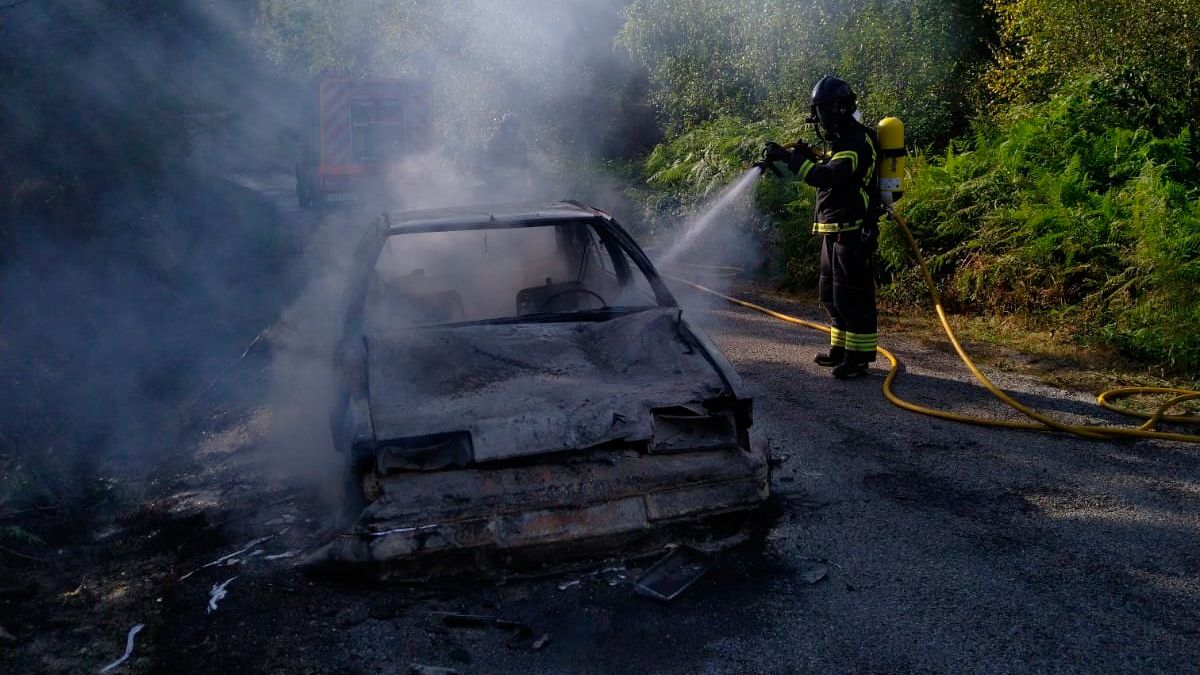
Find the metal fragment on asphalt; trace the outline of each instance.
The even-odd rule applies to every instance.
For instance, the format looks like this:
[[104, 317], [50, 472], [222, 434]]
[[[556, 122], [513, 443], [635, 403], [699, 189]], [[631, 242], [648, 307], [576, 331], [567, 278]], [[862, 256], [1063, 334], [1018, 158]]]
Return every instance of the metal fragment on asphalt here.
[[628, 579], [628, 570], [626, 565], [623, 561], [619, 563], [607, 565], [593, 574], [605, 582], [611, 587], [616, 586]]
[[409, 671], [410, 675], [460, 675], [459, 671], [454, 669], [413, 663], [409, 667]]
[[218, 584], [214, 584], [210, 590], [210, 596], [207, 607], [207, 614], [217, 610], [219, 601], [225, 598], [228, 594], [226, 588], [238, 576], [234, 576]]
[[688, 546], [680, 546], [650, 567], [643, 575], [636, 580], [634, 588], [637, 594], [663, 601], [670, 601], [677, 597], [708, 571], [715, 561], [711, 555]]
[[841, 570], [843, 568], [838, 563], [826, 558], [801, 558], [797, 561], [805, 563], [797, 577], [806, 585], [813, 585], [817, 583], [828, 576], [829, 572], [833, 569]]
[[273, 534], [252, 540], [247, 545], [240, 549], [203, 565], [199, 568], [188, 573], [180, 577], [180, 581], [185, 580], [200, 570], [210, 567], [220, 565], [236, 558], [236, 557], [249, 551], [260, 544], [265, 542], [277, 536]]
[[533, 631], [531, 627], [527, 625], [518, 625], [505, 643], [506, 647], [516, 648], [528, 643], [527, 641], [532, 637]]
[[127, 635], [126, 646], [124, 653], [120, 658], [105, 666], [98, 671], [102, 674], [110, 672], [125, 662], [131, 655], [133, 651], [135, 638], [136, 634], [144, 628], [144, 624], [138, 624], [132, 626]]
[[504, 629], [521, 629], [530, 630], [529, 625], [523, 622], [493, 616], [448, 612], [430, 612], [431, 615], [440, 617], [445, 625], [451, 627], [494, 627]]
[[827, 577], [830, 570], [830, 566], [820, 562], [809, 562], [798, 576], [801, 581], [806, 584], [811, 585], [815, 584]]

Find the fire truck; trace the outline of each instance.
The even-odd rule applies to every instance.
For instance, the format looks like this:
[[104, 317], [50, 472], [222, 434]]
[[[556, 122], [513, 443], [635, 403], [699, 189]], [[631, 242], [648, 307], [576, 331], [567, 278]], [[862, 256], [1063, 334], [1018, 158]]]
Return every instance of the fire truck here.
[[433, 128], [430, 83], [425, 79], [356, 79], [346, 76], [328, 74], [316, 79], [303, 133], [299, 157], [295, 167], [297, 197], [301, 207], [321, 207], [333, 198], [358, 197], [373, 183], [382, 181], [390, 166], [411, 155], [427, 151], [433, 144]]

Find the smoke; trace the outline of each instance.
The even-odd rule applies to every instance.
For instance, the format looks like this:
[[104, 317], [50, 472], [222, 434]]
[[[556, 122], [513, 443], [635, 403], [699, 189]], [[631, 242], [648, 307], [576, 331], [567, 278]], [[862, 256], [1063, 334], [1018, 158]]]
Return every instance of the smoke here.
[[[380, 212], [482, 203], [578, 199], [604, 209], [636, 228], [626, 180], [605, 169], [604, 161], [630, 159], [661, 138], [647, 99], [648, 77], [613, 41], [623, 22], [624, 0], [472, 0], [452, 4], [298, 0], [260, 0], [256, 7], [232, 0], [187, 0], [165, 7], [150, 0], [44, 0], [1, 10], [0, 53], [6, 72], [0, 133], [3, 209], [0, 227], [0, 381], [0, 460], [24, 473], [7, 472], [0, 488], [0, 510], [32, 478], [56, 498], [80, 494], [79, 484], [110, 474], [131, 481], [155, 471], [177, 450], [180, 426], [200, 422], [218, 401], [246, 407], [263, 402], [271, 417], [263, 456], [279, 478], [298, 481], [336, 499], [345, 468], [333, 449], [328, 423], [334, 390], [332, 356], [344, 322], [342, 301], [355, 244]], [[354, 77], [425, 77], [432, 83], [435, 139], [432, 149], [393, 166], [383, 185], [356, 204], [337, 204], [318, 217], [295, 208], [291, 175], [311, 98], [311, 80], [330, 67]], [[523, 271], [495, 287], [490, 302], [505, 306], [532, 277]], [[516, 152], [492, 152], [505, 113], [516, 119]], [[265, 333], [269, 361], [236, 361], [249, 339]], [[476, 270], [443, 268], [437, 273], [473, 288], [482, 286]]]
[[342, 215], [325, 217], [307, 248], [304, 276], [309, 280], [298, 297], [281, 312], [269, 333], [271, 359], [268, 368], [268, 388], [265, 401], [269, 416], [265, 448], [268, 466], [275, 478], [316, 490], [324, 500], [332, 504], [341, 496], [339, 474], [345, 467], [333, 450], [328, 418], [335, 401], [334, 347], [341, 334], [343, 318], [339, 309], [358, 228]]
[[[621, 21], [620, 2], [466, 2], [429, 15], [416, 6], [401, 9], [377, 3], [355, 3], [318, 23], [336, 49], [317, 55], [309, 42], [291, 40], [282, 26], [316, 6], [281, 0], [263, 3], [256, 30], [283, 68], [308, 75], [330, 68], [356, 77], [422, 77], [430, 82], [437, 140], [429, 152], [410, 157], [390, 168], [385, 186], [367, 196], [365, 207], [324, 218], [310, 245], [310, 284], [281, 316], [281, 330], [274, 331], [270, 389], [271, 429], [269, 453], [279, 470], [314, 486], [336, 503], [346, 466], [335, 452], [327, 424], [335, 390], [331, 359], [344, 322], [342, 302], [354, 244], [379, 212], [477, 204], [551, 201], [568, 197], [592, 203], [622, 216], [633, 212], [621, 181], [596, 168], [597, 158], [639, 152], [657, 139], [650, 109], [644, 102], [646, 76], [612, 45]], [[426, 286], [453, 290], [465, 303], [463, 319], [511, 314], [517, 291], [562, 276], [548, 256], [538, 256], [538, 242], [494, 232], [406, 236], [389, 243], [377, 270], [379, 286]], [[394, 327], [419, 322], [411, 310], [374, 286], [367, 302], [387, 305], [369, 313]], [[512, 122], [502, 130], [505, 115]]]
[[50, 501], [67, 506], [84, 505], [113, 481], [123, 493], [141, 490], [141, 480], [180, 460], [180, 428], [200, 424], [204, 429], [217, 402], [243, 404], [256, 393], [242, 390], [240, 373], [216, 380], [294, 292], [293, 241], [306, 224], [287, 220], [261, 191], [244, 188], [244, 175], [268, 176], [292, 165], [278, 132], [291, 124], [295, 86], [272, 75], [238, 28], [254, 21], [237, 3], [183, 2], [167, 6], [139, 0], [43, 1], [0, 9], [0, 61], [4, 68], [0, 139], [0, 345], [0, 519], [23, 504]]

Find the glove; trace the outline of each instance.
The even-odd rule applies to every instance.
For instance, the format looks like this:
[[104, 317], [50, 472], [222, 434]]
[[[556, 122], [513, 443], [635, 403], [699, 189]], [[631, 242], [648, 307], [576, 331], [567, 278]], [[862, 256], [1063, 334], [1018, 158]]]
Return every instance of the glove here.
[[802, 163], [805, 159], [812, 161], [815, 163], [820, 161], [824, 158], [820, 152], [806, 143], [802, 140], [799, 140], [789, 146], [792, 150], [792, 156], [790, 161], [794, 162], [797, 166]]
[[785, 148], [774, 142], [767, 142], [764, 147], [762, 153], [762, 158], [764, 162], [772, 163], [773, 162], [788, 162], [791, 157], [791, 153]]
[[788, 162], [788, 169], [794, 173], [799, 170], [806, 160], [818, 165], [824, 161], [824, 157], [821, 152], [801, 140], [787, 147], [792, 148]]

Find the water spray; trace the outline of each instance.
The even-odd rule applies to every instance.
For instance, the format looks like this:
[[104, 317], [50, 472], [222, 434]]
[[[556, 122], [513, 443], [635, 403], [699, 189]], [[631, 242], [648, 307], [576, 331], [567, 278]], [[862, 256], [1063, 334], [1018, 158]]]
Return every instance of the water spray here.
[[749, 168], [731, 185], [727, 187], [694, 218], [687, 223], [678, 237], [667, 249], [657, 262], [660, 267], [667, 267], [675, 263], [680, 254], [686, 249], [702, 234], [710, 229], [718, 221], [718, 217], [731, 205], [735, 203], [754, 183], [763, 171], [763, 167], [756, 164]]

